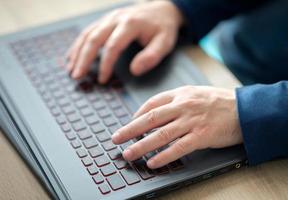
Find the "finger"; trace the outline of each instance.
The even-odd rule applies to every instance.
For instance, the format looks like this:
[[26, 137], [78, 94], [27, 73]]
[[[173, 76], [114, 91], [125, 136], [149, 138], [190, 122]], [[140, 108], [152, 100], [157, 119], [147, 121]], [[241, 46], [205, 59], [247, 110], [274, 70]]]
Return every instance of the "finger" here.
[[79, 53], [77, 60], [75, 61], [76, 63], [74, 69], [73, 68], [72, 78], [76, 79], [80, 78], [86, 74], [88, 72], [89, 68], [97, 55], [99, 50], [104, 44], [107, 40], [113, 31], [117, 23], [113, 23], [109, 21], [106, 21], [106, 23], [101, 25], [96, 29], [93, 30], [87, 37]]
[[169, 105], [165, 105], [167, 106], [162, 106], [151, 111], [134, 120], [130, 123], [124, 127], [121, 128], [113, 134], [112, 139], [112, 140], [115, 144], [119, 144], [143, 134], [148, 131], [165, 124], [177, 118], [179, 110], [173, 106]]
[[141, 75], [150, 70], [154, 67], [159, 64], [162, 59], [171, 51], [174, 45], [175, 37], [172, 33], [166, 34], [168, 33], [160, 33], [154, 37], [146, 47], [145, 49], [138, 53], [132, 61], [130, 67], [132, 73], [137, 76]]
[[173, 99], [173, 93], [170, 91], [167, 91], [160, 93], [154, 96], [149, 99], [134, 113], [133, 117], [136, 118], [150, 111], [151, 110], [166, 104], [170, 103]]
[[138, 29], [132, 26], [125, 23], [122, 23], [114, 30], [104, 47], [104, 52], [102, 56], [99, 70], [99, 83], [103, 83], [107, 82], [111, 75], [113, 70], [113, 67], [119, 56], [126, 47], [136, 38], [138, 33]]
[[185, 134], [190, 130], [186, 126], [186, 128], [182, 127], [179, 130], [179, 121], [175, 121], [170, 123], [160, 128], [151, 134], [147, 136], [141, 140], [133, 144], [126, 149], [123, 153], [123, 157], [127, 160], [131, 161], [143, 156], [147, 153], [155, 150], [171, 142]]
[[199, 137], [196, 135], [192, 133], [188, 133], [180, 139], [178, 140], [169, 147], [166, 149], [162, 151], [155, 156], [148, 160], [147, 165], [149, 168], [153, 169], [161, 167], [180, 158], [189, 153], [198, 149], [197, 147], [199, 142]]
[[74, 63], [79, 52], [83, 45], [83, 44], [87, 37], [94, 28], [96, 28], [99, 23], [100, 22], [95, 22], [89, 26], [80, 34], [72, 45], [69, 49], [66, 54], [66, 58], [68, 61], [66, 67], [68, 71], [71, 71], [73, 66], [76, 64]]

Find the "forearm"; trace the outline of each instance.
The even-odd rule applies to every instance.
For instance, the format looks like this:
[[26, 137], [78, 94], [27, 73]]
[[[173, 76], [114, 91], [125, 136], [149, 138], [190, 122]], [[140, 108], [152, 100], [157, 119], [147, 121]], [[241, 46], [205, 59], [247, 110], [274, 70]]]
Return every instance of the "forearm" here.
[[242, 131], [244, 143], [250, 165], [254, 165], [266, 161], [281, 157], [288, 157], [288, 81], [283, 81], [272, 85], [257, 85], [240, 88], [236, 90], [237, 93], [238, 109], [240, 124]]
[[192, 41], [197, 42], [204, 36], [219, 23], [219, 22], [232, 17], [238, 14], [247, 12], [260, 6], [264, 3], [272, 0], [257, 0], [253, 1], [243, 0], [232, 0], [234, 1], [228, 0], [171, 0], [177, 7], [181, 12], [186, 20], [185, 33], [185, 35], [189, 37]]

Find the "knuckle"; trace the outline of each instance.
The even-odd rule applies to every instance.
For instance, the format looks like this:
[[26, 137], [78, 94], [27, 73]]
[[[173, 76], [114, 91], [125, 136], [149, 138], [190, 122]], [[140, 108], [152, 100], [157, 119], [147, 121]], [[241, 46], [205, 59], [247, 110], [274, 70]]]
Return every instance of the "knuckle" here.
[[152, 125], [156, 124], [158, 117], [157, 111], [153, 110], [149, 112], [148, 111], [147, 121], [148, 119], [148, 124]]
[[119, 47], [118, 43], [117, 43], [113, 41], [114, 42], [111, 42], [107, 43], [106, 47], [105, 48], [107, 52], [111, 53], [118, 52], [120, 50]]
[[98, 40], [97, 42], [97, 37], [93, 34], [91, 34], [87, 36], [87, 41], [89, 44], [93, 44], [93, 45], [97, 44]]
[[197, 106], [197, 100], [193, 99], [189, 99], [185, 101], [182, 103], [182, 104], [184, 108], [191, 108], [195, 107], [196, 104]]
[[172, 136], [170, 131], [166, 128], [160, 128], [158, 134], [158, 135], [160, 138], [160, 140], [165, 141], [163, 142], [167, 143], [171, 140]]
[[139, 22], [138, 18], [134, 17], [135, 16], [125, 15], [127, 16], [123, 16], [121, 19], [121, 22], [126, 25], [128, 26], [132, 26], [137, 24]]
[[154, 108], [157, 103], [152, 97], [149, 101], [148, 99], [147, 106], [149, 108]]

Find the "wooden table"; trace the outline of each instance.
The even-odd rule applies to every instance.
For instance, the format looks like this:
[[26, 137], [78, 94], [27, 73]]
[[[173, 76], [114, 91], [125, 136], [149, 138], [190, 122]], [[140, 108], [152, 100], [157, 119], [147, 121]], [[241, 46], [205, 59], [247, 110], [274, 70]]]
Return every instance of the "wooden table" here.
[[[240, 199], [288, 199], [288, 160], [270, 162], [259, 166], [240, 169], [182, 189], [168, 194], [160, 199], [222, 199]], [[120, 2], [122, 0], [106, 0], [104, 1], [96, 0], [0, 0], [0, 30], [1, 34], [15, 31], [25, 28], [85, 13], [116, 2]], [[4, 135], [0, 133], [0, 200], [43, 200], [50, 198], [44, 189]], [[207, 56], [198, 48], [188, 48], [187, 52], [202, 71], [215, 86], [230, 88], [234, 88], [239, 86], [239, 82], [222, 66]]]

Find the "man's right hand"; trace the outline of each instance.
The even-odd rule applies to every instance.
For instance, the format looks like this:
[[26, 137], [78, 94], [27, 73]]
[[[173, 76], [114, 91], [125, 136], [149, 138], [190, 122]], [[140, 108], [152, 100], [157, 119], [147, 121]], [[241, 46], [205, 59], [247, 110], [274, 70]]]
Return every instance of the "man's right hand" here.
[[107, 82], [111, 76], [113, 71], [113, 66], [124, 49], [128, 47], [133, 41], [137, 40], [145, 48], [135, 56], [130, 65], [130, 70], [133, 75], [138, 76], [147, 72], [157, 65], [174, 47], [176, 42], [178, 31], [183, 22], [181, 14], [172, 2], [164, 0], [143, 3], [115, 10], [92, 24], [81, 33], [67, 53], [68, 59], [67, 69], [71, 72], [73, 78], [78, 79], [83, 77], [89, 70], [90, 66], [99, 52], [99, 49], [103, 47], [103, 53], [101, 57], [99, 72], [99, 82], [103, 84]]

